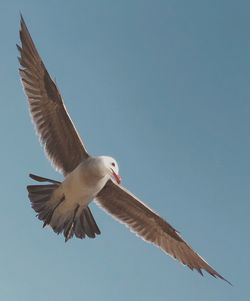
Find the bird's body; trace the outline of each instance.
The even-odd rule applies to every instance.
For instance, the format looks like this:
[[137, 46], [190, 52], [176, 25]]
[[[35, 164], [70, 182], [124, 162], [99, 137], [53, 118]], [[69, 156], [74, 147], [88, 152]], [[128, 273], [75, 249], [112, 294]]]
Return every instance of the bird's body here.
[[[57, 234], [66, 229], [65, 234], [65, 239], [68, 240], [74, 234], [81, 239], [85, 233], [92, 238], [93, 234], [100, 234], [99, 228], [96, 233], [94, 227], [98, 228], [88, 206], [89, 204], [103, 188], [107, 182], [111, 177], [113, 173], [118, 175], [118, 168], [117, 164], [113, 158], [104, 156], [97, 157], [90, 157], [79, 164], [73, 171], [66, 175], [62, 183], [52, 184], [39, 186], [35, 185], [28, 186], [29, 195], [32, 202], [33, 209], [38, 212], [39, 219], [43, 220], [45, 225], [49, 224]], [[82, 216], [86, 209], [87, 207], [89, 213], [90, 211], [91, 216]], [[89, 220], [90, 218], [93, 222], [92, 226]], [[71, 232], [66, 231], [72, 227]], [[112, 168], [109, 167], [110, 164]]]
[[44, 64], [41, 59], [22, 17], [20, 31], [21, 47], [17, 46], [20, 53], [19, 61], [21, 66], [19, 70], [24, 90], [27, 96], [30, 112], [38, 135], [53, 166], [65, 176], [63, 183], [31, 174], [31, 178], [39, 182], [46, 182], [50, 184], [32, 185], [27, 186], [32, 207], [37, 213], [38, 218], [43, 221], [44, 225], [50, 225], [57, 234], [63, 233], [66, 241], [75, 236], [82, 239], [87, 236], [92, 238], [101, 233], [88, 206], [93, 199], [108, 213], [146, 241], [152, 243], [193, 270], [194, 269], [201, 273], [203, 269], [213, 276], [226, 280], [183, 240], [178, 231], [126, 189], [120, 185], [120, 177], [117, 163], [113, 158], [104, 156], [94, 157], [89, 155], [68, 114], [60, 93], [55, 83], [51, 78]]
[[96, 196], [99, 192], [104, 186], [110, 177], [110, 175], [106, 173], [105, 167], [103, 166], [103, 162], [102, 157], [95, 157], [97, 158], [90, 157], [85, 161], [81, 162], [71, 173], [66, 176], [60, 187], [61, 191], [65, 196], [65, 202], [71, 207], [78, 203], [81, 207], [86, 207]]

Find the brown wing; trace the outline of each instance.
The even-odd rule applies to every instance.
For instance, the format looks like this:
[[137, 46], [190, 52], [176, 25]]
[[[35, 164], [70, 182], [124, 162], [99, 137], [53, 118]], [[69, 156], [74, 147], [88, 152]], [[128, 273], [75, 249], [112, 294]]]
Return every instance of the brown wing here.
[[22, 68], [19, 69], [21, 78], [25, 92], [28, 98], [30, 112], [41, 142], [44, 146], [47, 154], [52, 163], [56, 169], [66, 174], [70, 172], [84, 159], [88, 158], [89, 156], [68, 114], [64, 105], [63, 100], [55, 83], [51, 78], [44, 65], [37, 51], [24, 21], [21, 16], [21, 26], [20, 33], [21, 47], [17, 45], [20, 55], [19, 61]]
[[113, 181], [109, 180], [103, 189], [98, 193], [96, 202], [106, 211], [113, 216], [119, 221], [123, 223], [139, 236], [146, 241], [154, 244], [170, 255], [189, 267], [191, 270], [196, 269], [201, 275], [203, 269], [214, 277], [218, 277], [226, 281], [230, 284], [227, 280], [218, 273], [184, 241], [177, 231], [169, 224], [149, 208], [144, 205], [141, 201], [124, 188], [114, 183]]

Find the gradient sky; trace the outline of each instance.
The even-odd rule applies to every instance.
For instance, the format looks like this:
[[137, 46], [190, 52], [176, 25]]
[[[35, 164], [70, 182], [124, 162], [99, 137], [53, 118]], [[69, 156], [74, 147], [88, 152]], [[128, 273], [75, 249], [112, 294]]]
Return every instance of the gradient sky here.
[[[250, 1], [233, 1], [172, 0], [160, 1], [54, 1], [10, 1], [1, 1], [0, 20], [1, 52], [0, 61], [0, 83], [1, 187], [0, 217], [1, 229], [0, 267], [0, 300], [10, 301], [71, 300], [117, 301], [130, 300], [156, 301], [165, 300], [247, 300], [249, 293], [250, 241], [249, 237], [250, 221], [250, 121]], [[206, 274], [204, 278], [173, 260], [158, 249], [142, 241], [94, 205], [90, 207], [103, 234], [96, 239], [72, 240], [65, 244], [62, 236], [57, 236], [48, 228], [43, 229], [30, 206], [25, 186], [31, 182], [27, 174], [31, 172], [57, 179], [63, 179], [50, 166], [36, 137], [29, 117], [26, 100], [19, 80], [16, 44], [20, 42], [18, 35], [20, 10], [24, 18], [41, 55], [51, 75], [55, 77], [70, 114], [90, 153], [97, 155], [111, 155], [117, 159], [124, 185], [170, 222], [197, 251], [226, 278], [233, 283], [233, 287]]]

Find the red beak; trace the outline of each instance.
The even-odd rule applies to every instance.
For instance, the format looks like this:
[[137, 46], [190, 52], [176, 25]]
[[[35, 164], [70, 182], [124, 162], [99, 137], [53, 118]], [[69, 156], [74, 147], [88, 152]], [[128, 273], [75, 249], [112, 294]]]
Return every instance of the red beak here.
[[121, 177], [113, 171], [113, 175], [118, 185], [119, 184], [121, 183]]

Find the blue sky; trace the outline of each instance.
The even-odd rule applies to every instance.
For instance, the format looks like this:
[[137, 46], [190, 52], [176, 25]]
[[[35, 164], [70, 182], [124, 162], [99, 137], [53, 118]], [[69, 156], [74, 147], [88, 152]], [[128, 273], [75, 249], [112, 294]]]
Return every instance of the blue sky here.
[[[250, 34], [250, 1], [184, 1], [47, 1], [10, 1], [1, 1], [0, 23], [1, 49], [0, 88], [1, 184], [0, 221], [1, 225], [0, 288], [2, 300], [12, 300], [120, 300], [247, 300], [248, 292], [250, 242], [249, 237], [250, 183]], [[55, 77], [70, 114], [90, 153], [97, 155], [111, 155], [117, 159], [124, 185], [170, 222], [197, 251], [219, 272], [235, 285], [232, 287], [207, 275], [203, 278], [170, 258], [158, 249], [139, 239], [93, 204], [91, 208], [102, 233], [96, 240], [72, 240], [66, 244], [62, 236], [55, 235], [49, 228], [43, 229], [30, 206], [25, 187], [31, 181], [27, 178], [30, 172], [57, 179], [63, 178], [51, 168], [35, 135], [28, 113], [26, 100], [18, 76], [17, 50], [20, 10], [23, 15], [41, 55], [51, 75]]]

